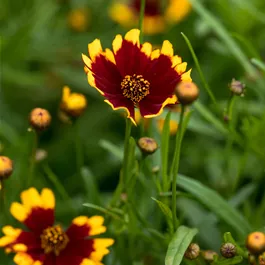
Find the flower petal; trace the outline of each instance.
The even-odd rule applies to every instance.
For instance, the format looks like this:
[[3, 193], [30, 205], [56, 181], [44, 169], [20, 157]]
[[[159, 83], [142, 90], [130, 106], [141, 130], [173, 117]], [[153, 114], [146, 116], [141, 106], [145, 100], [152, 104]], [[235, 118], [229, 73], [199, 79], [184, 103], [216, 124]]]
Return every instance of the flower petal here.
[[16, 218], [18, 221], [23, 222], [27, 217], [29, 212], [28, 211], [22, 204], [15, 202], [11, 204], [10, 211], [14, 218]]
[[152, 45], [150, 43], [146, 42], [142, 45], [141, 50], [147, 57], [150, 57], [152, 52]]
[[88, 50], [91, 60], [94, 61], [96, 57], [100, 55], [102, 52], [102, 48], [101, 43], [99, 39], [95, 39], [92, 43], [88, 44]]
[[40, 196], [38, 192], [35, 188], [29, 188], [29, 189], [22, 192], [21, 195], [21, 199], [22, 203], [27, 210], [30, 211], [31, 211], [32, 208], [37, 207], [41, 207], [42, 205], [42, 201]]
[[177, 72], [177, 73], [181, 75], [182, 74], [186, 71], [187, 65], [187, 64], [188, 63], [184, 62], [182, 63], [181, 63], [177, 65], [176, 65], [175, 69]]
[[173, 45], [167, 40], [165, 40], [162, 45], [161, 54], [165, 54], [164, 55], [172, 57], [174, 53], [173, 49]]
[[142, 116], [143, 116], [146, 118], [151, 118], [157, 116], [159, 116], [162, 112], [164, 107], [169, 104], [175, 104], [177, 100], [177, 99], [175, 95], [171, 95], [173, 96], [167, 98], [163, 101], [161, 103], [161, 100], [162, 99], [149, 96], [147, 97], [139, 103], [139, 108]]
[[14, 228], [11, 226], [4, 226], [2, 229], [4, 236], [0, 238], [0, 247], [8, 247], [9, 245], [14, 243], [22, 232], [22, 230], [20, 229]]
[[187, 82], [192, 82], [192, 80], [190, 76], [191, 72], [191, 69], [185, 73], [181, 75], [181, 80]]
[[119, 33], [114, 39], [112, 43], [112, 47], [113, 47], [114, 54], [116, 54], [119, 49], [121, 48], [122, 44], [122, 37]]
[[95, 250], [91, 253], [91, 259], [95, 260], [96, 261], [101, 261], [103, 257], [109, 253], [109, 250], [106, 248], [114, 244], [114, 240], [112, 239], [105, 239], [101, 238], [99, 239], [94, 239], [93, 246]]
[[140, 43], [139, 41], [140, 31], [139, 29], [133, 29], [131, 30], [125, 34], [125, 38], [124, 39], [137, 45], [138, 47]]
[[50, 189], [44, 188], [41, 193], [41, 197], [42, 203], [43, 208], [48, 209], [54, 209], [55, 207], [55, 198], [54, 194]]

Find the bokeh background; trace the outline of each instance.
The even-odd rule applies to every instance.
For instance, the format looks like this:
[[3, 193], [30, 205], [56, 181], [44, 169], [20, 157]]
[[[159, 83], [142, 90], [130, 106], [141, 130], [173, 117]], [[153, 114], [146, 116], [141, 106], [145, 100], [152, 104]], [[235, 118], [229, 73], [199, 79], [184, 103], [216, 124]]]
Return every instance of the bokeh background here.
[[[128, 30], [111, 19], [108, 12], [113, 1], [108, 0], [2, 0], [0, 5], [1, 57], [0, 126], [0, 154], [8, 156], [14, 160], [15, 166], [14, 174], [6, 183], [7, 203], [19, 199], [19, 193], [27, 186], [26, 182], [29, 172], [29, 158], [31, 154], [32, 134], [29, 130], [28, 116], [32, 108], [39, 107], [48, 109], [52, 116], [52, 124], [48, 129], [40, 134], [38, 147], [48, 151], [45, 162], [61, 182], [73, 200], [75, 207], [79, 213], [95, 213], [82, 207], [82, 202], [88, 202], [104, 205], [117, 185], [121, 161], [106, 149], [109, 143], [115, 144], [119, 153], [122, 149], [124, 130], [124, 118], [121, 113], [112, 111], [97, 91], [88, 85], [83, 69], [81, 53], [87, 53], [87, 45], [96, 38], [100, 39], [104, 47], [109, 47], [116, 34], [123, 34]], [[256, 227], [264, 225], [255, 221], [254, 208], [260, 205], [264, 191], [265, 131], [264, 100], [265, 92], [264, 75], [250, 63], [250, 58], [265, 59], [265, 2], [261, 0], [209, 0], [199, 1], [232, 40], [245, 56], [243, 62], [235, 55], [234, 46], [229, 44], [208, 17], [195, 8], [177, 24], [167, 26], [164, 32], [152, 36], [145, 35], [144, 39], [159, 47], [164, 39], [171, 41], [175, 50], [192, 69], [192, 77], [201, 89], [200, 100], [224, 127], [223, 112], [230, 95], [228, 84], [234, 78], [246, 83], [245, 98], [238, 98], [234, 106], [235, 110], [236, 128], [244, 139], [245, 147], [235, 144], [227, 154], [225, 136], [195, 108], [183, 145], [180, 172], [197, 179], [219, 192], [228, 199], [234, 196], [233, 181], [239, 173], [240, 182], [237, 188], [248, 187], [247, 196], [238, 206]], [[202, 229], [201, 243], [208, 248], [216, 248], [220, 242], [221, 232], [217, 229], [206, 231], [205, 223], [206, 209], [192, 201], [185, 199], [179, 206], [182, 210], [184, 221]], [[73, 91], [82, 93], [87, 97], [88, 106], [84, 114], [72, 124], [63, 123], [58, 114], [63, 85], [68, 85]], [[66, 224], [73, 216], [43, 169], [43, 163], [36, 164], [33, 183], [38, 189], [47, 186], [53, 188], [58, 198], [58, 219]], [[207, 81], [218, 102], [218, 111], [215, 110], [203, 87], [189, 50], [180, 32], [185, 33], [193, 46]], [[81, 141], [83, 156], [83, 172], [86, 186], [78, 173], [78, 164], [76, 160], [76, 144]], [[0, 251], [0, 265], [6, 265], [10, 259]], [[134, 137], [139, 137], [140, 133], [139, 128], [133, 128]], [[12, 220], [12, 218], [2, 218], [0, 225]], [[159, 139], [159, 129], [152, 134]], [[172, 118], [177, 120], [179, 114], [175, 113]], [[259, 75], [253, 77], [252, 70]], [[255, 151], [248, 146], [254, 146]], [[197, 212], [191, 214], [192, 209]]]

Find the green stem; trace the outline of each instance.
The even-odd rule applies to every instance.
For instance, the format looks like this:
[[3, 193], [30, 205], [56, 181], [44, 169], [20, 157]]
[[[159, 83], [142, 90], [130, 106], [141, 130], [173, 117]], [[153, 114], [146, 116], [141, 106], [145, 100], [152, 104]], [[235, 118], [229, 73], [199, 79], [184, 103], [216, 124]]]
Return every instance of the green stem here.
[[[43, 169], [48, 178], [53, 184], [64, 201], [69, 203], [70, 205], [71, 201], [71, 197], [68, 194], [64, 187], [61, 183], [58, 178], [51, 169], [48, 164], [44, 164], [43, 167]], [[72, 211], [73, 210], [74, 210], [72, 206], [71, 204]]]
[[227, 107], [227, 111], [226, 112], [229, 124], [231, 124], [230, 120], [231, 122], [233, 115], [233, 108], [236, 97], [233, 93], [232, 93], [228, 101]]
[[201, 80], [205, 89], [215, 106], [217, 106], [217, 103], [215, 98], [204, 76], [202, 71], [197, 57], [191, 44], [189, 40], [185, 34], [181, 32], [181, 34], [183, 37], [190, 51], [192, 56], [197, 70], [199, 74]]
[[76, 158], [77, 173], [80, 180], [83, 182], [82, 173], [82, 168], [84, 165], [84, 157], [83, 150], [81, 142], [81, 138], [80, 134], [79, 125], [77, 122], [75, 125], [76, 128], [75, 129], [76, 133], [75, 138]]
[[127, 175], [128, 177], [127, 167], [129, 155], [128, 156], [129, 146], [129, 142], [131, 133], [132, 123], [130, 119], [126, 119], [125, 139], [124, 144], [124, 148], [123, 163], [122, 168], [120, 172], [120, 177], [119, 182], [112, 198], [111, 203], [110, 201], [110, 206], [115, 206], [120, 197], [121, 194], [124, 190], [125, 185], [128, 180]]
[[185, 110], [185, 106], [181, 106], [181, 111], [180, 115], [179, 126], [178, 131], [176, 137], [176, 144], [174, 154], [174, 156], [171, 168], [171, 172], [170, 176], [173, 178], [172, 185], [172, 210], [173, 220], [174, 230], [178, 229], [177, 228], [177, 220], [176, 207], [177, 187], [177, 178], [179, 166], [180, 154], [182, 139], [183, 137], [182, 132], [182, 128]]
[[139, 17], [139, 21], [140, 37], [140, 43], [143, 43], [143, 25], [145, 10], [145, 0], [141, 0], [140, 12]]
[[5, 213], [5, 193], [4, 180], [0, 180], [0, 213], [4, 215]]
[[29, 174], [28, 179], [27, 186], [31, 186], [33, 181], [35, 168], [36, 160], [36, 154], [38, 143], [38, 137], [37, 133], [33, 128], [30, 132], [32, 133], [31, 150], [32, 150], [31, 153], [29, 169]]

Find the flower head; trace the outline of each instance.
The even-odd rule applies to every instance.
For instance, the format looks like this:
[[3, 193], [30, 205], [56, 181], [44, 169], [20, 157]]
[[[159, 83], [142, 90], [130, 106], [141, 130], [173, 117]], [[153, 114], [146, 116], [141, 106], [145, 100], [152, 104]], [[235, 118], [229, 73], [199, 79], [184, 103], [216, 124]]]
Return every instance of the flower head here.
[[[54, 216], [55, 200], [53, 192], [45, 187], [40, 194], [35, 188], [31, 188], [21, 193], [21, 204], [16, 202], [11, 205], [10, 212], [16, 219], [24, 224], [29, 229], [26, 231], [8, 226], [3, 227], [4, 236], [0, 240], [0, 247], [4, 247], [7, 253], [15, 252], [14, 262], [19, 265], [57, 265], [61, 264], [66, 265], [102, 265], [101, 261], [104, 255], [109, 253], [108, 247], [114, 243], [113, 239], [95, 238], [95, 236], [105, 232], [107, 227], [103, 226], [104, 219], [100, 216], [93, 216], [89, 218], [85, 216], [81, 216], [74, 218], [68, 229], [64, 230], [61, 225], [54, 225]], [[88, 237], [93, 236], [93, 238]]]
[[[191, 9], [191, 5], [188, 0], [170, 0], [166, 2], [165, 8], [161, 5], [162, 1], [158, 0], [146, 0], [144, 21], [143, 25], [145, 29], [143, 29], [146, 34], [155, 34], [163, 32], [165, 28], [167, 23], [177, 23], [185, 18]], [[141, 0], [130, 0], [125, 3], [120, 1], [113, 2], [109, 11], [109, 14], [112, 19], [126, 28], [134, 27], [139, 19], [140, 8], [141, 4]]]
[[13, 164], [12, 159], [11, 161], [8, 157], [4, 156], [0, 156], [0, 180], [8, 178], [12, 173], [13, 171]]
[[77, 117], [81, 115], [86, 108], [87, 104], [87, 101], [84, 95], [80, 93], [71, 93], [70, 89], [68, 86], [64, 86], [63, 91], [61, 106], [61, 108], [64, 112], [70, 116], [75, 117]]
[[68, 15], [68, 23], [71, 29], [76, 30], [74, 31], [82, 32], [86, 30], [88, 26], [90, 18], [90, 15], [87, 9], [83, 8], [79, 8], [79, 9], [72, 9]]
[[249, 234], [246, 240], [246, 246], [250, 253], [254, 254], [258, 254], [264, 251], [265, 249], [265, 234], [262, 232], [253, 232]]
[[147, 42], [143, 44], [139, 44], [139, 36], [140, 32], [137, 28], [128, 32], [123, 39], [121, 35], [117, 35], [113, 42], [113, 52], [109, 49], [103, 51], [99, 38], [88, 45], [89, 59], [86, 55], [82, 55], [86, 70], [89, 84], [94, 87], [106, 98], [105, 102], [109, 104], [114, 110], [119, 109], [125, 109], [130, 119], [135, 123], [135, 107], [139, 108], [141, 115], [146, 118], [150, 118], [158, 115], [162, 113], [164, 107], [168, 104], [175, 104], [177, 101], [174, 91], [176, 85], [182, 81], [191, 81], [190, 74], [190, 70], [186, 72], [187, 63], [183, 62], [180, 57], [174, 54], [172, 44], [168, 41], [164, 41], [161, 50], [152, 50], [152, 45]]

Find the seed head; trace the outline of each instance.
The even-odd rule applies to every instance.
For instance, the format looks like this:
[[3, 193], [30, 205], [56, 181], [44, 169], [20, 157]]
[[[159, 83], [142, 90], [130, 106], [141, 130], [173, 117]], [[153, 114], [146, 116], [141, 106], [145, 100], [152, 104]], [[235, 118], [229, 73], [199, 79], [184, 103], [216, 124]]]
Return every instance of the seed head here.
[[211, 262], [214, 260], [214, 256], [218, 256], [218, 255], [215, 251], [211, 250], [206, 250], [201, 252], [202, 256], [206, 261]]
[[147, 137], [143, 137], [138, 140], [138, 145], [140, 149], [144, 154], [148, 155], [153, 153], [157, 150], [158, 146], [157, 142], [152, 138]]
[[180, 85], [179, 83], [175, 89], [175, 93], [177, 97], [179, 102], [183, 105], [188, 105], [192, 103], [198, 98], [199, 94], [199, 90], [195, 83], [191, 82], [181, 82]]
[[0, 156], [0, 180], [6, 179], [12, 174], [13, 170], [13, 163], [8, 157], [4, 156]]
[[229, 85], [230, 90], [234, 95], [243, 96], [244, 96], [245, 90], [245, 84], [244, 84], [241, 82], [233, 78], [231, 83]]
[[36, 108], [32, 110], [30, 114], [30, 123], [34, 129], [39, 130], [43, 130], [47, 128], [50, 125], [51, 121], [51, 116], [49, 112], [45, 109], [40, 108]]
[[200, 248], [198, 244], [192, 243], [191, 243], [186, 251], [184, 255], [185, 257], [186, 258], [190, 260], [196, 259], [199, 255], [200, 251]]
[[235, 245], [231, 243], [224, 243], [221, 247], [220, 251], [222, 256], [226, 258], [231, 258], [235, 256], [237, 251], [237, 250]]
[[261, 232], [253, 232], [248, 235], [246, 242], [246, 246], [250, 253], [253, 254], [258, 254], [262, 253], [265, 249], [265, 234]]

